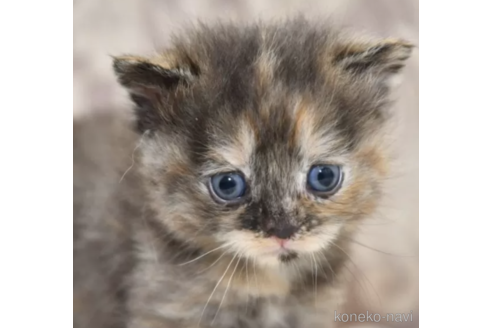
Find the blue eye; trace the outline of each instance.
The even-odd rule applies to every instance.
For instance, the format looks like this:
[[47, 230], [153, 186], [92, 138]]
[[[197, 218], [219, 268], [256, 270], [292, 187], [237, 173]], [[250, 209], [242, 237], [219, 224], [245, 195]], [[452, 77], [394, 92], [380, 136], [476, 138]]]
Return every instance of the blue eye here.
[[232, 173], [224, 173], [215, 175], [211, 177], [211, 181], [210, 183], [213, 194], [221, 200], [226, 201], [233, 201], [244, 196], [246, 189], [246, 183], [242, 175], [238, 173], [230, 172]]
[[340, 166], [334, 165], [316, 165], [311, 168], [308, 174], [307, 183], [310, 189], [316, 192], [325, 193], [335, 192], [340, 185], [342, 181], [342, 171]]

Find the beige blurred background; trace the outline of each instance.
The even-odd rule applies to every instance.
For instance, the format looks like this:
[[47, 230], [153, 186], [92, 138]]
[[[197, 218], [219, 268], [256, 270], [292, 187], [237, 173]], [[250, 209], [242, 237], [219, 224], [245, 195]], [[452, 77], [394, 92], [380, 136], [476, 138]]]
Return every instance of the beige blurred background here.
[[[251, 0], [174, 0], [74, 0], [74, 56], [73, 61], [74, 119], [97, 111], [130, 110], [124, 92], [116, 83], [111, 71], [110, 55], [125, 53], [135, 53], [144, 54], [165, 46], [172, 31], [197, 20], [210, 21], [221, 19], [245, 21], [283, 17], [301, 12], [314, 19], [326, 19], [329, 15], [342, 24], [347, 24], [377, 35], [402, 37], [418, 45], [418, 19], [419, 9], [417, 0]], [[349, 313], [378, 313], [383, 316], [387, 313], [412, 313], [413, 322], [405, 324], [388, 323], [383, 320], [378, 324], [373, 323], [362, 325], [369, 327], [418, 327], [418, 116], [418, 49], [405, 70], [403, 86], [398, 90], [399, 99], [396, 105], [396, 120], [399, 124], [395, 136], [395, 145], [398, 152], [399, 166], [389, 184], [388, 194], [380, 214], [365, 225], [356, 239], [361, 245], [354, 244], [353, 267], [352, 271], [356, 279], [353, 287]]]

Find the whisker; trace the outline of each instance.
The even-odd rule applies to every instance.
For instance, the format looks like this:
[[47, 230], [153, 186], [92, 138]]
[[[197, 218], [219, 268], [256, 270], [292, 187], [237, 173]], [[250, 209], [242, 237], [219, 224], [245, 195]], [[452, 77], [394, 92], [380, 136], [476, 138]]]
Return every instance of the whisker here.
[[192, 260], [179, 264], [177, 265], [182, 266], [191, 263], [198, 260], [215, 251], [223, 248], [227, 246], [228, 245], [222, 245], [203, 254], [199, 256]]
[[295, 262], [292, 263], [296, 271], [298, 279], [302, 280], [303, 286], [305, 286], [305, 282], [301, 273], [301, 271], [299, 266], [300, 265]]
[[[320, 264], [320, 262], [323, 263], [325, 263], [316, 256], [318, 255], [317, 253], [313, 253], [314, 257], [316, 258], [320, 268], [323, 274], [326, 279], [330, 280], [330, 277], [329, 277], [324, 269], [323, 265]], [[321, 253], [324, 257], [326, 262], [328, 262], [327, 258], [326, 257], [323, 253]], [[331, 268], [331, 266], [330, 269], [332, 272], [333, 270]], [[329, 263], [327, 263], [329, 266], [330, 266]]]
[[246, 268], [246, 272], [247, 290], [247, 298], [244, 312], [247, 313], [249, 306], [249, 301], [251, 292], [250, 287], [249, 277], [248, 270], [248, 266], [249, 258], [246, 258], [245, 260], [245, 264], [243, 265], [243, 269], [242, 268], [241, 273], [244, 268], [245, 270]]
[[223, 256], [227, 254], [227, 251], [224, 251], [213, 263], [204, 269], [197, 272], [197, 275], [202, 273], [206, 271], [211, 268], [218, 263]]
[[250, 286], [249, 279], [248, 266], [249, 258], [246, 258], [245, 263], [246, 261], [245, 265], [246, 269], [246, 277], [248, 288], [248, 294], [250, 294]]
[[357, 241], [347, 237], [348, 240], [360, 246], [364, 247], [368, 249], [379, 253], [385, 255], [394, 257], [409, 258], [413, 258], [417, 256], [415, 255], [401, 255], [389, 253], [381, 250], [379, 250], [370, 246], [368, 246]]
[[314, 256], [314, 254], [311, 254], [313, 260], [314, 270], [315, 277], [314, 282], [314, 304], [316, 310], [317, 308], [317, 269], [317, 264], [316, 260]]
[[[174, 260], [184, 253], [188, 252], [190, 249], [190, 247], [184, 247], [172, 257], [172, 260]], [[196, 237], [200, 235], [209, 225], [210, 223], [206, 222], [208, 223], [206, 223], [192, 235], [192, 237]]]
[[146, 130], [142, 135], [138, 143], [134, 149], [131, 156], [132, 162], [129, 168], [124, 172], [119, 181], [119, 183], [121, 183], [130, 170], [134, 167], [135, 161], [134, 156], [136, 151], [141, 145], [146, 135], [151, 130]]
[[238, 253], [236, 253], [225, 270], [223, 274], [215, 286], [208, 299], [202, 311], [201, 316], [198, 322], [197, 327], [199, 327], [204, 314], [206, 309], [216, 290], [225, 276]]
[[[241, 259], [240, 260], [239, 256], [235, 267], [230, 277], [225, 291], [217, 310], [215, 315], [212, 321], [211, 325], [213, 325], [222, 305], [227, 293], [230, 286], [232, 280], [239, 264]], [[235, 256], [238, 254], [237, 252]]]
[[313, 292], [315, 295], [314, 284], [315, 286], [314, 280], [315, 282], [314, 275], [314, 263], [312, 258], [312, 254], [310, 258], [311, 268], [311, 280], [312, 280], [311, 282], [313, 286]]

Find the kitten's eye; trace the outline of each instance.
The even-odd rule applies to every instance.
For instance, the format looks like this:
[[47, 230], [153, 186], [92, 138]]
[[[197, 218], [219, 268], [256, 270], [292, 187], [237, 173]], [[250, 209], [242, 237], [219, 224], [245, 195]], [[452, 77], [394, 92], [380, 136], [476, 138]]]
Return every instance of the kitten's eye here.
[[232, 173], [224, 173], [215, 175], [211, 177], [211, 189], [214, 195], [220, 199], [226, 201], [233, 201], [244, 196], [246, 189], [246, 183], [242, 175], [238, 173], [230, 172]]
[[333, 193], [337, 190], [340, 185], [342, 181], [342, 171], [340, 166], [336, 165], [316, 165], [311, 168], [308, 174], [307, 182], [308, 186], [312, 191], [320, 193]]

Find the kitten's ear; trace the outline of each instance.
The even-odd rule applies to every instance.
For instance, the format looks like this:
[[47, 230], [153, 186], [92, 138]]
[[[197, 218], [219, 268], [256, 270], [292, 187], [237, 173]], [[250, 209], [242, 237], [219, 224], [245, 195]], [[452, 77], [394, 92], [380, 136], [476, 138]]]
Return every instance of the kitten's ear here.
[[386, 84], [390, 84], [393, 79], [401, 70], [405, 65], [406, 60], [411, 56], [414, 45], [403, 40], [388, 39], [377, 42], [353, 42], [339, 46], [336, 50], [334, 59], [336, 64], [344, 70], [348, 71], [356, 75], [365, 75], [369, 74], [379, 79]]
[[119, 83], [129, 91], [131, 99], [136, 104], [137, 123], [139, 132], [144, 132], [153, 128], [166, 119], [166, 108], [170, 108], [169, 103], [173, 97], [173, 91], [181, 84], [187, 84], [191, 82], [198, 71], [191, 65], [179, 65], [175, 64], [170, 60], [166, 60], [164, 57], [160, 58], [151, 59], [135, 56], [120, 56], [118, 57], [113, 57], [113, 68]]

